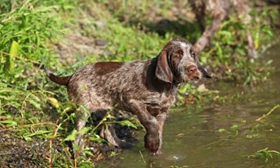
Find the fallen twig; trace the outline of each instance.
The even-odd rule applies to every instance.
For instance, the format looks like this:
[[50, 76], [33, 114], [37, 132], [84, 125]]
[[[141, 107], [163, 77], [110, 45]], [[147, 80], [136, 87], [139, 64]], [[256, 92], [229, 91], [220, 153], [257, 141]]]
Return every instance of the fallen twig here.
[[279, 107], [280, 107], [280, 104], [279, 104], [275, 106], [266, 114], [265, 114], [261, 117], [257, 119], [256, 120], [256, 121], [260, 121], [270, 115], [273, 111]]

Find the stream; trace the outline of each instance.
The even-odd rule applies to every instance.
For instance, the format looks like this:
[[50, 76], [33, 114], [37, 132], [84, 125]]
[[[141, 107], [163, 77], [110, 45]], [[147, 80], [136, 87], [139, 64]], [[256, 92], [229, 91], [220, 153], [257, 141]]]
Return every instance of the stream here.
[[[188, 108], [171, 108], [164, 130], [163, 141], [163, 154], [156, 156], [152, 156], [144, 149], [143, 138], [145, 133], [143, 129], [137, 135], [138, 141], [132, 149], [125, 150], [120, 154], [109, 158], [99, 163], [98, 167], [103, 168], [111, 167], [114, 168], [141, 168], [145, 167], [150, 168], [183, 167], [194, 168], [274, 168], [280, 167], [280, 160], [273, 150], [280, 151], [280, 108], [273, 108], [280, 104], [280, 69], [278, 68], [280, 64], [280, 43], [267, 50], [261, 57], [264, 59], [272, 59], [275, 70], [270, 76], [268, 80], [255, 86], [251, 86], [237, 87], [234, 83], [217, 81], [206, 85], [207, 89], [220, 91], [218, 95], [235, 96], [234, 101], [229, 100], [228, 102], [205, 106], [201, 106]], [[255, 154], [260, 150], [266, 151], [271, 150], [272, 158], [269, 156], [265, 157], [261, 154]], [[268, 113], [270, 113], [266, 116], [262, 116]], [[252, 156], [260, 156], [257, 158]], [[267, 162], [264, 161], [267, 157]]]

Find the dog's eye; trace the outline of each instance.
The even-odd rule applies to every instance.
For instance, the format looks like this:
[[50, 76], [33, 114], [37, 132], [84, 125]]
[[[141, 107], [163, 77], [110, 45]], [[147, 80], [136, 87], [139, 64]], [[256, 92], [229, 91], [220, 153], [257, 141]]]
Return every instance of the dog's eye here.
[[195, 52], [191, 47], [190, 51], [191, 57], [195, 58], [196, 57], [196, 53]]
[[183, 51], [181, 49], [180, 51], [179, 49], [178, 54], [183, 55]]
[[192, 52], [191, 53], [192, 57], [194, 58], [196, 55], [194, 51]]
[[181, 58], [182, 58], [183, 54], [183, 52], [184, 51], [180, 50], [176, 52], [175, 55], [176, 57]]

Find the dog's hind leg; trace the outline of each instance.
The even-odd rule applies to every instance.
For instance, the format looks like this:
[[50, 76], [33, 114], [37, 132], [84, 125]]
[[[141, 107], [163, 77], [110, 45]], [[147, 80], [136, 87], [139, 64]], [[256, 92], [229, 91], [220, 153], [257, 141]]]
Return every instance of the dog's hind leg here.
[[125, 142], [118, 138], [118, 137], [115, 131], [114, 124], [104, 124], [102, 125], [101, 136], [104, 138], [108, 141], [109, 145], [111, 145], [115, 147], [118, 147], [122, 149], [127, 149], [132, 147], [133, 145], [129, 143]]

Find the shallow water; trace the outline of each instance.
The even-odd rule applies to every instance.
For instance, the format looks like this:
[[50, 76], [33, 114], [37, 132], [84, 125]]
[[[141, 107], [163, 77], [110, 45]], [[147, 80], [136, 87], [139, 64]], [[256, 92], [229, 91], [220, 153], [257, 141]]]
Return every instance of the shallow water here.
[[222, 168], [226, 167], [235, 168], [270, 168], [280, 167], [280, 162], [276, 155], [273, 155], [273, 159], [269, 158], [268, 162], [264, 164], [264, 158], [248, 158], [248, 156], [254, 154], [256, 151], [267, 148], [271, 150], [280, 151], [280, 108], [275, 109], [269, 116], [259, 121], [256, 120], [269, 112], [272, 108], [280, 103], [280, 69], [278, 68], [280, 63], [280, 43], [267, 51], [263, 57], [273, 59], [273, 64], [276, 69], [268, 81], [261, 84], [256, 87], [237, 87], [233, 84], [229, 83], [216, 82], [206, 87], [212, 90], [218, 90], [221, 94], [230, 96], [240, 92], [238, 101], [224, 103], [189, 109], [174, 109], [169, 113], [169, 117], [165, 125], [164, 134], [163, 154], [156, 156], [149, 155], [143, 146], [143, 141], [144, 131], [140, 132], [137, 136], [139, 140], [132, 149], [126, 150], [119, 155], [108, 159], [99, 164], [99, 167], [128, 168], [134, 168], [151, 167], [155, 168], [176, 167], [206, 168], [210, 167], [217, 168]]

